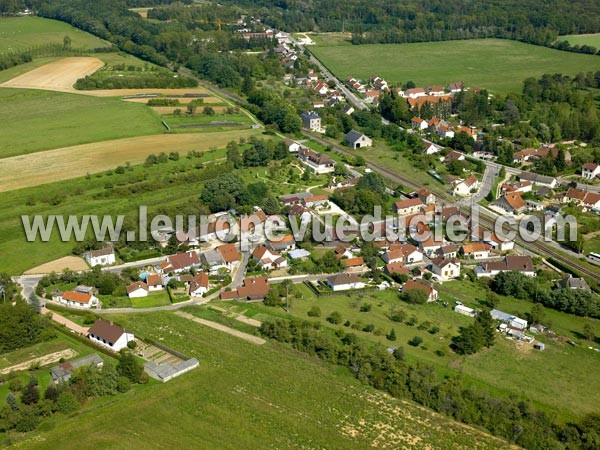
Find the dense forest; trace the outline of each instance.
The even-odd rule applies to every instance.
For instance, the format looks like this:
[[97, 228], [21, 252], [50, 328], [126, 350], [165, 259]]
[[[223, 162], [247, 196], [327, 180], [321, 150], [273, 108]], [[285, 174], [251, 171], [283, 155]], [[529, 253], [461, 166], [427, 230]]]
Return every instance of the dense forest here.
[[353, 43], [388, 43], [417, 42], [490, 37], [500, 37], [547, 45], [555, 41], [558, 35], [600, 32], [600, 4], [593, 0], [566, 1], [562, 0], [550, 0], [542, 2], [535, 0], [476, 0], [468, 2], [461, 1], [421, 0], [390, 1], [386, 0], [333, 0], [325, 2], [317, 0], [243, 0], [222, 2], [255, 8], [260, 7], [259, 13], [271, 26], [294, 31], [345, 31], [353, 33]]

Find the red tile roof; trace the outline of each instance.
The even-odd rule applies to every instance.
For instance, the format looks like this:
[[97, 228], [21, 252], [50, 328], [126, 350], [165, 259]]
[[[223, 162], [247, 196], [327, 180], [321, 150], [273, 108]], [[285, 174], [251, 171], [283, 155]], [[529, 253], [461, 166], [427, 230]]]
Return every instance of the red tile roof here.
[[74, 302], [82, 304], [88, 304], [92, 298], [92, 294], [88, 292], [89, 293], [84, 293], [72, 291], [64, 291], [61, 297], [65, 300]]
[[221, 254], [223, 258], [226, 263], [230, 263], [235, 262], [240, 260], [240, 256], [234, 244], [230, 243], [228, 244], [224, 244], [216, 248]]

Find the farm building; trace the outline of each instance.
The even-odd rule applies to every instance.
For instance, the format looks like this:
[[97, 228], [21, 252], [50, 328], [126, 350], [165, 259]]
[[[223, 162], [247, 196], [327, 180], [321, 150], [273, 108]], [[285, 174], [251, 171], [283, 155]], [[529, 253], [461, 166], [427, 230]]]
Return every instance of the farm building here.
[[56, 384], [69, 381], [74, 371], [80, 367], [89, 366], [93, 366], [99, 368], [103, 366], [104, 362], [98, 354], [95, 353], [73, 361], [66, 362], [52, 368], [51, 373], [52, 380]]
[[355, 130], [352, 130], [345, 135], [344, 140], [349, 146], [355, 149], [366, 147], [372, 147], [372, 140], [367, 136]]
[[461, 304], [459, 304], [455, 306], [454, 311], [460, 314], [470, 317], [475, 317], [476, 313], [474, 309], [468, 307]]

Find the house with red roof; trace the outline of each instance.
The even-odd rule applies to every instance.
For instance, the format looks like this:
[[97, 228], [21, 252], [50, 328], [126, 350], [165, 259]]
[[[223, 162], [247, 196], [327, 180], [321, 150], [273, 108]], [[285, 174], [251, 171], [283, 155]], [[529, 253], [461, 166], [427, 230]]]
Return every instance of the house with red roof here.
[[84, 286], [79, 286], [75, 289], [70, 291], [65, 291], [58, 295], [53, 297], [53, 300], [63, 304], [68, 307], [87, 309], [99, 306], [99, 300], [93, 293], [93, 288]]
[[263, 245], [259, 245], [253, 250], [252, 255], [253, 260], [256, 261], [262, 270], [267, 270], [283, 268], [287, 267], [287, 259], [275, 251], [270, 249]]
[[209, 277], [207, 273], [203, 272], [200, 272], [194, 276], [191, 280], [189, 284], [189, 295], [192, 297], [200, 297], [204, 295], [209, 289]]
[[187, 251], [189, 252], [174, 254], [176, 255], [169, 255], [164, 262], [160, 264], [159, 269], [164, 273], [179, 273], [186, 270], [190, 270], [192, 267], [196, 267], [200, 266], [200, 259], [195, 251]]
[[437, 290], [430, 286], [413, 280], [408, 280], [402, 287], [402, 292], [408, 292], [412, 290], [419, 290], [424, 291], [427, 295], [427, 302], [437, 301], [438, 297], [438, 293]]

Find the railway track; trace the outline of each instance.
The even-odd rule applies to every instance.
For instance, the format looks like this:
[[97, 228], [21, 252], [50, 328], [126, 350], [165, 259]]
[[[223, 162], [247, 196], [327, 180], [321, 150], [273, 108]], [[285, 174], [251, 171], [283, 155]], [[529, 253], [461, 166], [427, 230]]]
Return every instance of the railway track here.
[[[570, 258], [561, 252], [539, 242], [527, 242], [518, 236], [514, 241], [523, 247], [533, 250], [542, 256], [551, 257], [586, 276], [600, 284], [600, 273], [586, 267], [580, 265], [574, 262], [572, 257]], [[422, 187], [404, 176], [402, 176], [387, 168], [379, 164], [367, 162], [367, 167], [371, 169], [379, 172], [389, 179], [415, 190], [421, 189]], [[346, 149], [336, 144], [332, 144], [328, 141], [304, 131], [304, 135], [326, 146], [332, 145], [335, 150], [345, 155], [354, 157], [355, 155]], [[480, 222], [482, 226], [490, 231], [494, 229], [494, 221], [480, 212]], [[440, 198], [447, 201], [452, 198], [445, 192], [442, 192], [431, 189]], [[461, 209], [468, 213], [463, 206]]]

